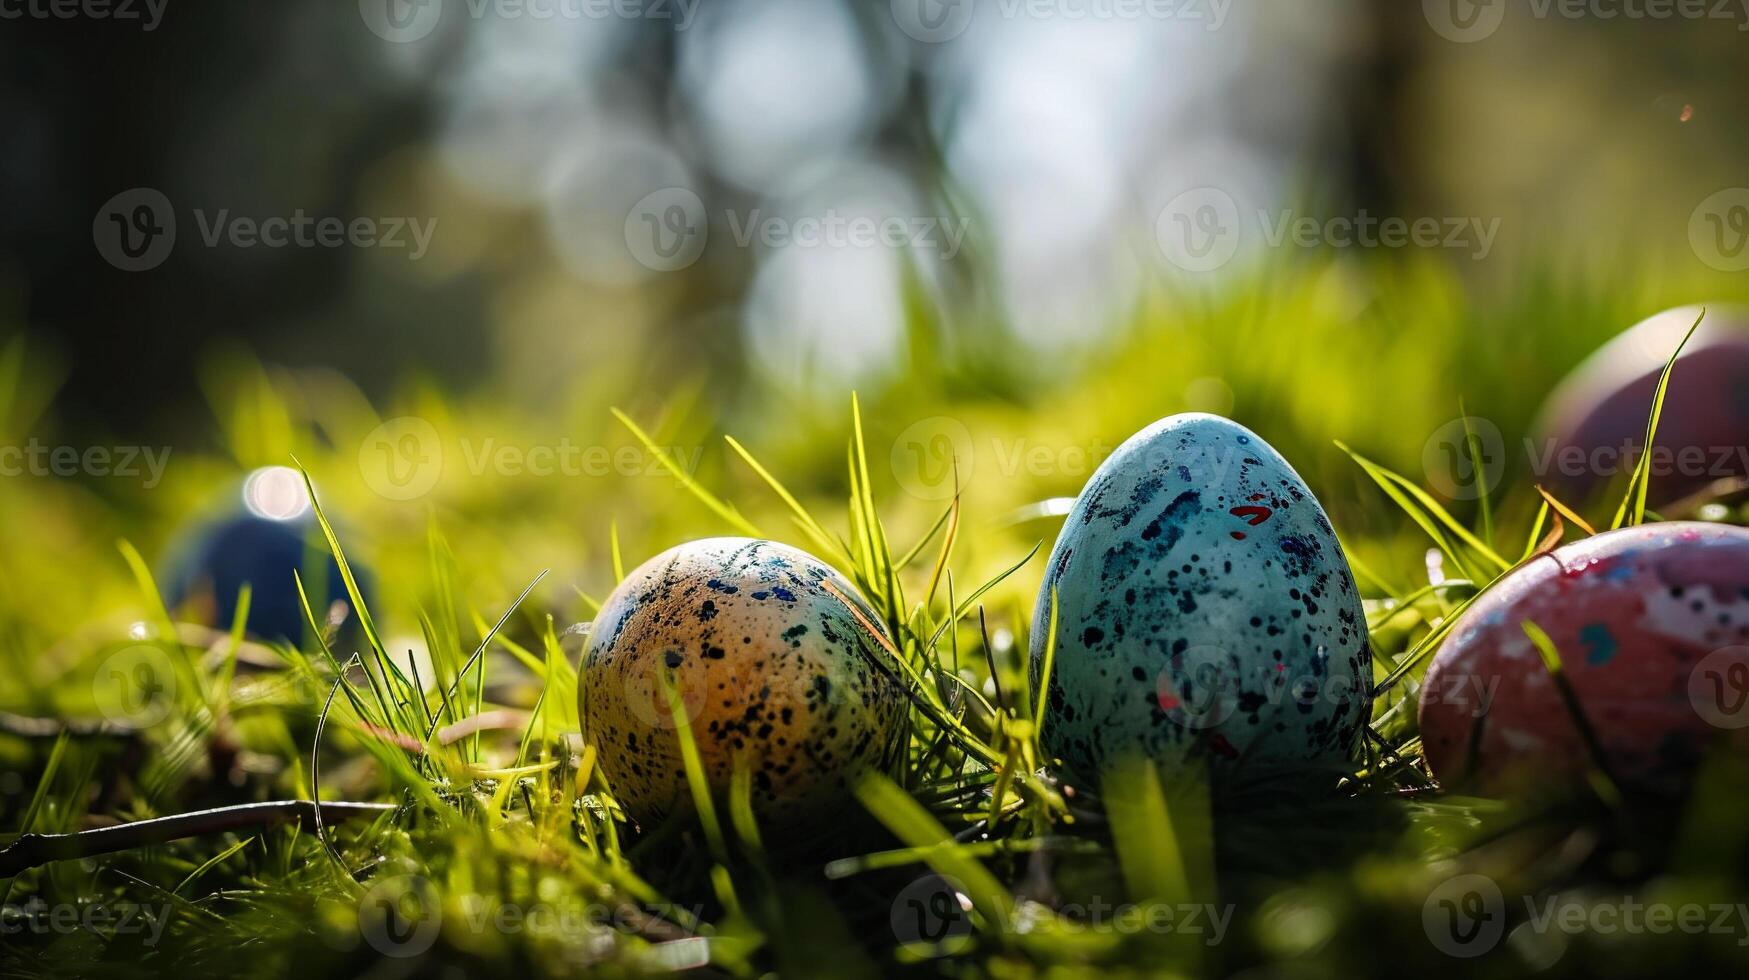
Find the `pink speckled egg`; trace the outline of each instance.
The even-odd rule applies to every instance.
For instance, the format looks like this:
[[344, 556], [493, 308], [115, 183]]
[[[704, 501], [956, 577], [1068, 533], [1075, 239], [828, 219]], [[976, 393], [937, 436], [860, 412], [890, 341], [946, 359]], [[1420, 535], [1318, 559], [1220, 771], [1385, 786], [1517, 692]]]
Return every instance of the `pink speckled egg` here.
[[1714, 739], [1749, 722], [1749, 718], [1749, 530], [1714, 524], [1678, 522], [1629, 527], [1568, 544], [1509, 573], [1466, 611], [1430, 666], [1420, 696], [1420, 725], [1426, 760], [1445, 786], [1501, 791], [1536, 783], [1559, 783], [1583, 775], [1591, 759], [1580, 729], [1521, 624], [1530, 620], [1545, 631], [1557, 649], [1574, 694], [1600, 744], [1607, 769], [1625, 787], [1656, 792], [1679, 790], [1687, 772]]
[[[1662, 368], [1702, 311], [1698, 305], [1667, 310], [1645, 320], [1612, 339], [1574, 370], [1552, 393], [1543, 410], [1531, 452], [1538, 479], [1579, 500], [1594, 495], [1613, 481], [1620, 485], [1644, 443], [1645, 430]], [[1654, 506], [1688, 496], [1720, 478], [1749, 475], [1749, 309], [1709, 305], [1705, 320], [1678, 360], [1664, 405], [1653, 458], [1649, 497]]]

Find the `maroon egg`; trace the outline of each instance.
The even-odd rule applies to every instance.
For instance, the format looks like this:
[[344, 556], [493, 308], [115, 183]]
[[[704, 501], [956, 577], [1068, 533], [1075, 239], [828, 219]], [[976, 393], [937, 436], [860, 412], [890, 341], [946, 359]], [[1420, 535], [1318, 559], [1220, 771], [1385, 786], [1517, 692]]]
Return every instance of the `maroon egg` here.
[[1583, 775], [1592, 759], [1581, 729], [1521, 624], [1534, 621], [1552, 639], [1581, 712], [1595, 733], [1608, 771], [1628, 788], [1659, 792], [1680, 790], [1684, 775], [1715, 739], [1749, 723], [1749, 531], [1738, 527], [1675, 521], [1622, 529], [1566, 545], [1509, 573], [1463, 614], [1430, 666], [1420, 696], [1420, 725], [1425, 755], [1434, 774], [1449, 787], [1502, 791], [1534, 783], [1558, 783]]
[[[1609, 341], [1578, 367], [1550, 394], [1537, 428], [1542, 437], [1530, 447], [1536, 478], [1578, 501], [1594, 497], [1610, 485], [1623, 486], [1640, 452], [1660, 372], [1702, 310], [1696, 306], [1672, 309], [1646, 319]], [[1659, 424], [1648, 499], [1655, 506], [1683, 498], [1722, 478], [1749, 476], [1749, 310], [1709, 305], [1704, 323], [1678, 359]]]

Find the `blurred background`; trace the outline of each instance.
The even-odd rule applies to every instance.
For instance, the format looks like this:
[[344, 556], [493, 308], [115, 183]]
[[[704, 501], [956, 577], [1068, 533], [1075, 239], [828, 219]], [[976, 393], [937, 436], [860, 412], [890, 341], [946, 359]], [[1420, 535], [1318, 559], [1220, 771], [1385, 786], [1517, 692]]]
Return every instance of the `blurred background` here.
[[[960, 600], [1050, 540], [1098, 462], [1145, 424], [1178, 411], [1220, 412], [1253, 429], [1291, 461], [1328, 510], [1367, 599], [1380, 654], [1402, 650], [1435, 620], [1397, 614], [1444, 577], [1423, 532], [1337, 443], [1404, 474], [1508, 556], [1528, 550], [1549, 393], [1604, 343], [1662, 309], [1749, 303], [1749, 1], [1517, 0], [0, 0], [0, 828], [39, 831], [317, 793], [316, 743], [327, 741], [321, 791], [365, 800], [424, 783], [373, 763], [375, 740], [329, 725], [321, 691], [285, 677], [304, 620], [285, 580], [297, 555], [315, 608], [342, 595], [295, 464], [306, 470], [358, 576], [383, 647], [431, 684], [488, 645], [493, 706], [531, 713], [487, 754], [520, 763], [535, 740], [576, 730], [573, 634], [628, 568], [687, 538], [741, 532], [810, 546], [763, 467], [836, 535], [850, 535], [846, 449], [861, 437], [878, 514], [913, 599], [933, 593], [934, 542], [953, 539], [947, 588]], [[1427, 882], [1496, 809], [1458, 796], [1400, 798], [1381, 786], [1362, 811], [1282, 807], [1224, 836], [1262, 904], [1225, 962], [1278, 961], [1292, 975], [1366, 975], [1375, 962], [1441, 976], [1453, 962], [1429, 944]], [[309, 833], [259, 849], [152, 848], [109, 861], [55, 861], [44, 895], [189, 897], [192, 927], [155, 962], [281, 963], [307, 974], [357, 950], [358, 903], [318, 901], [328, 867]], [[1678, 834], [1635, 829], [1678, 857], [1649, 894], [1738, 901], [1742, 783], [1719, 777]], [[555, 866], [548, 842], [483, 823], [479, 835], [382, 849], [413, 871], [593, 890], [592, 862]], [[1044, 559], [1034, 556], [945, 641], [970, 684], [1019, 677]], [[1586, 861], [1626, 878], [1649, 868], [1541, 826], [1485, 856], [1556, 879]], [[1717, 369], [1682, 411], [1749, 466], [1749, 382]], [[1669, 972], [1672, 947], [1602, 938], [1565, 958], [1581, 976]], [[590, 932], [548, 955], [491, 961], [481, 972], [583, 973], [600, 953]], [[124, 962], [88, 928], [41, 936], [43, 963]], [[1504, 950], [1533, 972], [1563, 957], [1565, 935], [1515, 933]], [[845, 942], [796, 913], [792, 932], [843, 972]], [[229, 641], [239, 580], [259, 558], [247, 645]], [[857, 903], [878, 943], [891, 933], [885, 896]], [[705, 850], [657, 837], [640, 869]], [[1749, 524], [1741, 492], [1695, 515]], [[1664, 333], [1630, 342], [1655, 368], [1675, 343]], [[1647, 399], [1635, 392], [1618, 415], [1637, 434]], [[147, 732], [111, 749], [101, 720]], [[335, 629], [340, 659], [364, 645], [351, 626]], [[1413, 739], [1408, 711], [1392, 711], [1388, 737]], [[1471, 432], [1481, 441], [1481, 478], [1462, 459]], [[1573, 498], [1581, 513], [1607, 524], [1609, 504]], [[323, 952], [310, 937], [332, 931], [353, 943]], [[1735, 933], [1705, 939], [1740, 957]]]
[[1724, 8], [1634, 16], [1613, 4], [1374, 0], [375, 0], [257, 4], [137, 0], [129, 5], [10, 5], [0, 28], [0, 351], [0, 421], [6, 446], [154, 448], [167, 460], [158, 479], [93, 465], [14, 467], [0, 481], [0, 581], [34, 623], [83, 622], [93, 598], [30, 572], [47, 555], [100, 580], [130, 583], [113, 541], [125, 536], [155, 560], [190, 517], [231, 500], [244, 473], [299, 457], [361, 548], [389, 564], [437, 518], [491, 605], [551, 566], [550, 603], [579, 618], [574, 592], [606, 592], [615, 533], [633, 562], [680, 537], [724, 530], [608, 412], [620, 406], [702, 482], [752, 514], [781, 512], [720, 438], [731, 433], [808, 501], [843, 500], [850, 391], [861, 395], [877, 482], [900, 540], [927, 529], [960, 479], [982, 535], [968, 535], [966, 561], [995, 568], [1056, 531], [1038, 502], [1075, 494], [1101, 456], [1147, 421], [1184, 409], [1229, 413], [1279, 447], [1317, 489], [1356, 552], [1381, 569], [1415, 569], [1403, 525], [1333, 439], [1420, 478], [1424, 444], [1464, 406], [1515, 440], [1528, 431], [1545, 391], [1601, 341], [1665, 306], [1749, 298], [1744, 119], [1748, 11]]

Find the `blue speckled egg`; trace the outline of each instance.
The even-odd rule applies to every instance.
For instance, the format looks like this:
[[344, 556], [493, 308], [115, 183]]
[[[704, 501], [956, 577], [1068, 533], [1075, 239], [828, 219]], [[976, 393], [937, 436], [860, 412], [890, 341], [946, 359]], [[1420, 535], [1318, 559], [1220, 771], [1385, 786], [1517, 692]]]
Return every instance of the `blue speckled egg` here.
[[878, 635], [878, 619], [843, 576], [804, 551], [769, 541], [727, 537], [690, 542], [657, 555], [629, 574], [605, 601], [591, 631], [579, 683], [579, 716], [615, 796], [632, 816], [649, 822], [691, 807], [673, 709], [663, 677], [671, 677], [713, 795], [726, 798], [737, 764], [747, 767], [753, 811], [770, 826], [793, 826], [831, 812], [851, 801], [845, 780], [863, 768], [884, 766], [892, 758], [907, 701]]
[[1030, 663], [1035, 687], [1041, 674], [1053, 588], [1058, 602], [1055, 654], [1042, 741], [1072, 775], [1091, 781], [1122, 755], [1146, 755], [1167, 772], [1205, 764], [1216, 778], [1338, 765], [1351, 754], [1370, 715], [1371, 663], [1361, 599], [1323, 508], [1288, 463], [1259, 437], [1227, 418], [1185, 413], [1161, 420], [1128, 439], [1097, 469], [1071, 511], [1053, 549], [1035, 613]]

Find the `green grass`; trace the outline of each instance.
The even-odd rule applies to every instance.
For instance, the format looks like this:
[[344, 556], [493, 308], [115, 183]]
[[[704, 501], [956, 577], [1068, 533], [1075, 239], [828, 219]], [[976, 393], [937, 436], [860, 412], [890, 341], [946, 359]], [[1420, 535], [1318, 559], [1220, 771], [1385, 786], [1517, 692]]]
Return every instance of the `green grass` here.
[[[1696, 298], [1742, 298], [1740, 282], [1587, 280], [1532, 273], [1509, 285], [1479, 286], [1415, 260], [1357, 268], [1347, 260], [1264, 269], [1245, 288], [1217, 294], [1165, 286], [1143, 298], [1133, 323], [1084, 353], [1034, 363], [995, 338], [966, 348], [928, 321], [914, 325], [929, 354], [843, 403], [816, 405], [640, 373], [539, 406], [518, 403], [499, 388], [445, 396], [417, 382], [381, 417], [334, 382], [231, 360], [212, 366], [213, 437], [176, 450], [163, 485], [149, 492], [105, 482], [7, 478], [0, 490], [0, 707], [16, 719], [0, 740], [0, 830], [41, 835], [274, 799], [388, 803], [392, 810], [246, 827], [41, 865], [0, 883], [10, 924], [0, 962], [19, 975], [114, 972], [360, 973], [386, 948], [420, 953], [389, 968], [530, 975], [641, 974], [697, 964], [716, 975], [1229, 975], [1248, 969], [1320, 976], [1454, 974], [1475, 968], [1432, 944], [1424, 920], [1438, 885], [1457, 873], [1487, 874], [1521, 922], [1524, 896], [1607, 902], [1629, 892], [1669, 902], [1736, 902], [1749, 864], [1748, 768], [1721, 755], [1678, 806], [1623, 799], [1604, 776], [1593, 795], [1488, 801], [1439, 790], [1419, 759], [1413, 688], [1456, 617], [1493, 578], [1564, 538], [1647, 518], [1638, 476], [1608, 513], [1547, 500], [1516, 472], [1498, 495], [1455, 505], [1423, 486], [1421, 444], [1465, 405], [1513, 438], [1525, 432], [1544, 390], [1601, 339], [1653, 310]], [[1065, 792], [1037, 740], [1046, 718], [1025, 662], [1033, 602], [1055, 521], [1025, 507], [1075, 493], [1091, 467], [1073, 462], [1164, 414], [1219, 409], [1252, 426], [1291, 459], [1331, 512], [1365, 589], [1378, 688], [1372, 729], [1352, 767], [1319, 792], [1263, 786], [1229, 798], [1140, 766]], [[680, 539], [712, 533], [762, 534], [808, 548], [848, 575], [891, 641], [886, 661], [911, 703], [903, 745], [854, 788], [854, 814], [796, 839], [774, 839], [756, 824], [743, 778], [725, 799], [704, 792], [678, 694], [669, 693], [699, 815], [639, 829], [628, 822], [579, 730], [575, 633], [629, 567]], [[263, 646], [225, 623], [211, 630], [177, 622], [151, 579], [169, 531], [249, 468], [296, 458], [310, 481], [359, 623], [338, 633], [306, 602], [310, 641]], [[445, 473], [428, 496], [405, 501], [374, 495], [358, 452], [382, 417], [425, 417], [447, 436], [530, 446], [572, 441], [636, 456], [634, 469], [566, 478], [469, 471], [467, 446], [445, 446]], [[1617, 975], [1744, 963], [1736, 935], [1533, 934], [1503, 941], [1480, 962], [1496, 973]], [[943, 494], [919, 494], [894, 441], [913, 424], [940, 415], [964, 424], [976, 451]], [[0, 360], [0, 442], [19, 443], [55, 412], [29, 348], [14, 344]], [[162, 672], [149, 725], [97, 726], [118, 703], [118, 661]], [[126, 923], [32, 929], [33, 898], [55, 908], [145, 913]], [[368, 608], [352, 570], [366, 555], [380, 585]], [[1447, 578], [1427, 585], [1427, 549], [1443, 554]]]

